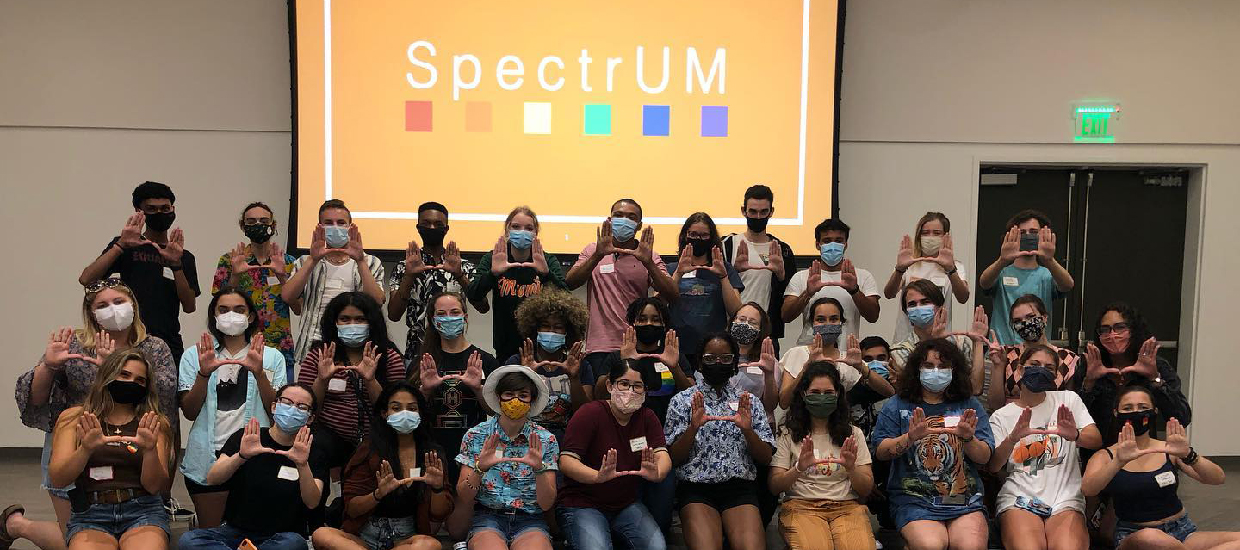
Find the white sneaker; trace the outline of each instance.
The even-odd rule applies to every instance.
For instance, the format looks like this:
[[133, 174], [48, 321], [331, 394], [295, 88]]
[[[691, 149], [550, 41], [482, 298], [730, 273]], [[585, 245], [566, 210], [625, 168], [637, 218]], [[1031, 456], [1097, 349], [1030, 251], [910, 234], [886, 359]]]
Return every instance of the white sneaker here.
[[876, 546], [876, 550], [883, 550], [883, 544], [879, 541], [876, 540], [875, 542]]

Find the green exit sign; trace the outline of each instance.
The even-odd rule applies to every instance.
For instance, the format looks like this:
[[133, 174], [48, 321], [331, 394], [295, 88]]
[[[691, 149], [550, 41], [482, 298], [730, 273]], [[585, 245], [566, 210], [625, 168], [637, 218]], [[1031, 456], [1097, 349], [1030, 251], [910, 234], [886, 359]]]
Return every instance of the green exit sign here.
[[1074, 108], [1075, 132], [1074, 142], [1081, 143], [1115, 143], [1114, 133], [1115, 122], [1120, 112], [1119, 104], [1113, 105], [1084, 105]]

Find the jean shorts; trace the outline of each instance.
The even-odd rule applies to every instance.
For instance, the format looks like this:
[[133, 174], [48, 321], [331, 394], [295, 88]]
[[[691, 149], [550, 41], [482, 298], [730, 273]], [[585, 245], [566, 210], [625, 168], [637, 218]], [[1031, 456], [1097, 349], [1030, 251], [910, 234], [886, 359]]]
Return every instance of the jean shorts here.
[[74, 512], [69, 519], [65, 536], [67, 545], [77, 533], [86, 530], [94, 530], [107, 533], [118, 539], [127, 531], [135, 528], [147, 526], [156, 526], [162, 529], [166, 535], [170, 535], [169, 516], [161, 497], [157, 495], [150, 495], [135, 498], [119, 504], [92, 504], [84, 512]]
[[416, 521], [415, 517], [393, 518], [371, 516], [359, 532], [359, 536], [369, 550], [390, 550], [398, 543], [417, 534]]
[[41, 489], [45, 490], [55, 497], [60, 498], [65, 500], [69, 500], [69, 491], [76, 487], [72, 483], [67, 486], [62, 488], [53, 487], [51, 483], [48, 471], [50, 460], [52, 441], [52, 434], [47, 432], [41, 454], [42, 482]]
[[541, 514], [530, 514], [522, 512], [498, 511], [478, 505], [474, 512], [471, 528], [467, 539], [471, 539], [480, 532], [487, 530], [495, 532], [504, 540], [506, 544], [510, 544], [525, 533], [537, 530], [550, 540], [549, 528]]
[[1115, 547], [1118, 548], [1122, 540], [1138, 531], [1147, 528], [1157, 529], [1173, 537], [1182, 543], [1192, 534], [1198, 530], [1197, 526], [1190, 520], [1187, 514], [1181, 517], [1155, 526], [1142, 526], [1134, 523], [1123, 521], [1117, 521], [1114, 532]]

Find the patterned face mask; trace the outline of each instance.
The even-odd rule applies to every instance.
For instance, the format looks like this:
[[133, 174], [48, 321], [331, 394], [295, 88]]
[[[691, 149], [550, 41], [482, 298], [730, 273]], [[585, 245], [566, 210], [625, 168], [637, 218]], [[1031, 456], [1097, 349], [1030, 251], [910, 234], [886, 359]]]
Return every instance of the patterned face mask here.
[[507, 417], [513, 420], [518, 420], [524, 418], [529, 412], [531, 408], [531, 404], [520, 400], [521, 399], [515, 397], [500, 403], [501, 412]]
[[1019, 321], [1012, 324], [1014, 330], [1025, 342], [1035, 342], [1040, 340], [1044, 333], [1046, 325], [1046, 319], [1040, 316], [1036, 316], [1032, 318]]
[[733, 337], [739, 344], [746, 345], [752, 344], [757, 338], [760, 332], [759, 329], [744, 321], [734, 321], [730, 327], [730, 332]]

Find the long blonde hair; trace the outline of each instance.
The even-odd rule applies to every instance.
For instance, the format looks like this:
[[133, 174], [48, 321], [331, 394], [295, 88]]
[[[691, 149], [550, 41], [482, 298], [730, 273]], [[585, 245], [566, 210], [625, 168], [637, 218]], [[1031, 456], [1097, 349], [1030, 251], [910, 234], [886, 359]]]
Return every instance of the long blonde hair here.
[[[115, 290], [127, 296], [134, 309], [134, 318], [131, 327], [133, 338], [133, 347], [139, 346], [147, 338], [147, 331], [141, 319], [139, 305], [131, 289], [122, 283], [111, 286], [106, 286], [94, 292], [87, 291], [84, 295], [82, 307], [83, 328], [74, 332], [84, 348], [93, 350], [95, 346], [95, 336], [102, 328], [95, 317], [92, 305], [99, 293], [109, 289]], [[127, 343], [118, 343], [119, 348]]]
[[134, 348], [117, 350], [109, 355], [98, 369], [95, 379], [88, 391], [79, 410], [78, 415], [88, 412], [103, 419], [115, 404], [110, 394], [106, 389], [107, 385], [117, 379], [123, 366], [130, 361], [140, 361], [146, 366], [147, 392], [145, 399], [135, 408], [135, 419], [150, 411], [154, 411], [166, 422], [166, 418], [160, 410], [155, 385], [155, 376], [150, 363], [143, 352]]

